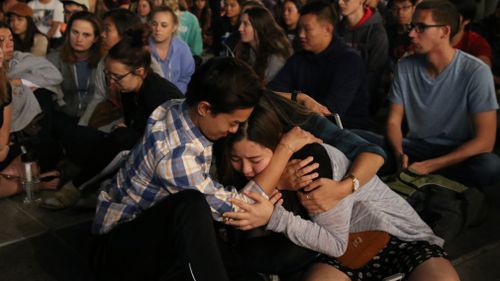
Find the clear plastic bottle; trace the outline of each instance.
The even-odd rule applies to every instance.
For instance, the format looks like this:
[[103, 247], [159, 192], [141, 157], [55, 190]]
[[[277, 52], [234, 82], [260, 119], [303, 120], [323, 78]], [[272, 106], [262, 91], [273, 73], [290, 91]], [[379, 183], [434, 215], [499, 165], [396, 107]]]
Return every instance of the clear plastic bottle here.
[[39, 194], [38, 192], [40, 179], [39, 178], [39, 167], [35, 157], [33, 153], [28, 152], [24, 146], [21, 146], [22, 153], [21, 158], [22, 164], [22, 174], [21, 183], [26, 195], [23, 202], [27, 204], [36, 203], [40, 202]]

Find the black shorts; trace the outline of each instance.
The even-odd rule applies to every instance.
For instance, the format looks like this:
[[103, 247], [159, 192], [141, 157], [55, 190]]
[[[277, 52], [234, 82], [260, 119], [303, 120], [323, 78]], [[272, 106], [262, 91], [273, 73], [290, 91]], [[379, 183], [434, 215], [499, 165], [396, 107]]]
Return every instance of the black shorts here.
[[364, 266], [355, 270], [344, 266], [338, 262], [335, 258], [323, 255], [319, 258], [318, 262], [328, 263], [348, 275], [352, 281], [359, 280], [381, 280], [386, 277], [399, 273], [403, 273], [407, 277], [419, 265], [430, 258], [437, 257], [448, 258], [447, 253], [439, 246], [430, 244], [426, 241], [413, 241], [409, 242], [400, 240], [392, 235], [391, 239], [384, 249], [383, 249]]

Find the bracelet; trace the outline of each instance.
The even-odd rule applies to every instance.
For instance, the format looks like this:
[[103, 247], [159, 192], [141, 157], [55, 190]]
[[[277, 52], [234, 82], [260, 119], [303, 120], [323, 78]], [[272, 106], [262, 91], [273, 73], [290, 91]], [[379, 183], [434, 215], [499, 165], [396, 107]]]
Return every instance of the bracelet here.
[[291, 152], [292, 154], [295, 153], [295, 152], [290, 145], [283, 143], [280, 142], [278, 145], [282, 145], [283, 146]]
[[291, 97], [291, 101], [295, 102], [297, 101], [297, 97], [300, 92], [301, 91], [298, 91], [294, 90], [293, 92], [292, 90]]

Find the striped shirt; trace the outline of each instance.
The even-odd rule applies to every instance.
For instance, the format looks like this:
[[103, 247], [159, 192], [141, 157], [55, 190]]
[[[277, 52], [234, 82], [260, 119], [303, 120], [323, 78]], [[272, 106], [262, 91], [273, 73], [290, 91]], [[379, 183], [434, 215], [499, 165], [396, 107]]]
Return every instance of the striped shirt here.
[[[305, 220], [279, 206], [275, 207], [270, 220], [266, 227], [269, 230], [285, 234], [291, 241], [300, 246], [334, 257], [342, 256], [345, 252], [348, 244], [348, 237], [349, 233], [378, 230], [387, 232], [404, 241], [425, 241], [439, 246], [443, 246], [444, 240], [436, 236], [431, 229], [419, 216], [406, 200], [391, 190], [378, 176], [374, 176], [358, 191], [347, 196], [341, 200], [331, 209], [316, 215], [311, 215], [311, 220]], [[323, 144], [330, 158], [333, 171], [333, 179], [339, 181], [345, 176], [351, 163], [341, 151], [327, 144]]]
[[211, 208], [213, 218], [220, 221], [223, 213], [229, 211], [235, 211], [237, 207], [227, 201], [231, 198], [238, 198], [247, 202], [254, 202], [249, 198], [243, 195], [242, 191], [251, 191], [266, 195], [254, 181], [250, 181], [240, 193], [233, 187], [224, 187], [213, 179], [209, 174], [212, 161], [212, 151], [213, 143], [205, 137], [192, 121], [189, 115], [187, 106], [184, 100], [171, 100], [158, 107], [148, 119], [146, 131], [141, 141], [135, 146], [115, 177], [111, 186], [99, 194], [97, 207], [92, 229], [94, 234], [103, 234], [108, 232], [117, 225], [131, 220], [169, 195], [183, 190], [194, 189], [204, 194]]

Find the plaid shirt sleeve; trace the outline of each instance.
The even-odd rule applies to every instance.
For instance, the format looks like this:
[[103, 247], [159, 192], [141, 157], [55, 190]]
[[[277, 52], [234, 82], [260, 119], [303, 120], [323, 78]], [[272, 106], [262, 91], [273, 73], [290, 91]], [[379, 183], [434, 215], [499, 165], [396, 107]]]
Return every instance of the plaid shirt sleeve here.
[[193, 189], [197, 190], [204, 194], [210, 206], [214, 220], [222, 221], [222, 214], [225, 212], [238, 210], [238, 207], [231, 204], [228, 199], [237, 198], [248, 203], [255, 203], [252, 199], [243, 194], [244, 190], [258, 193], [268, 198], [260, 186], [255, 181], [249, 181], [240, 194], [234, 187], [225, 187], [211, 178], [209, 173], [211, 158], [211, 146], [204, 148], [198, 145], [192, 143], [188, 143], [172, 150], [170, 157], [163, 157], [156, 167], [156, 173], [160, 179], [164, 182], [164, 186], [171, 187], [171, 192]]

